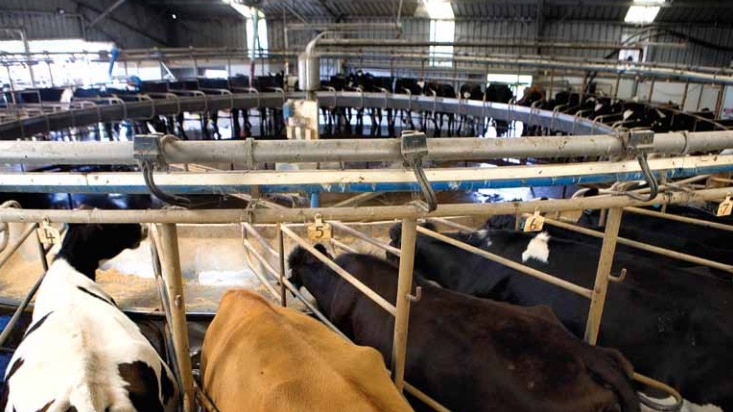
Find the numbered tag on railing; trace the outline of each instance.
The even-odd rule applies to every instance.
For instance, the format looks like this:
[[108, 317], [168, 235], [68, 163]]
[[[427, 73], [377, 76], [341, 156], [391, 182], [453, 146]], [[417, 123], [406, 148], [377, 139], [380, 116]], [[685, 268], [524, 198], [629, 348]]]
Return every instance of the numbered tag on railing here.
[[316, 215], [315, 222], [307, 226], [307, 236], [310, 241], [327, 240], [332, 239], [332, 229], [330, 224], [323, 222], [323, 221], [320, 215]]
[[724, 201], [719, 204], [716, 214], [717, 217], [727, 216], [731, 215], [731, 214], [733, 207], [733, 200], [731, 200], [731, 195], [727, 195]]
[[59, 230], [50, 225], [50, 222], [46, 219], [44, 219], [37, 231], [40, 242], [46, 245], [52, 245], [58, 243], [61, 239]]
[[522, 228], [524, 232], [537, 232], [542, 230], [544, 225], [544, 218], [539, 213], [539, 211], [535, 211], [534, 214], [526, 218]]

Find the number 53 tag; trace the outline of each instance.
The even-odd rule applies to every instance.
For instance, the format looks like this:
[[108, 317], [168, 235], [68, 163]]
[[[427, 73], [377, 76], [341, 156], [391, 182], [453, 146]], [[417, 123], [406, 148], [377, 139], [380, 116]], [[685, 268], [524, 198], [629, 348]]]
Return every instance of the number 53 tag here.
[[315, 222], [307, 226], [307, 236], [310, 241], [327, 240], [332, 238], [332, 229], [330, 224], [324, 223], [320, 215], [315, 215]]

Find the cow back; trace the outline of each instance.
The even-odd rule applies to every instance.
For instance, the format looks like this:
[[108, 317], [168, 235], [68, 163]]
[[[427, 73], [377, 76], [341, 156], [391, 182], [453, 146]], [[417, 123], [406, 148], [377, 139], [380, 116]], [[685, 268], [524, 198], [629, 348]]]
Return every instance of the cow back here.
[[230, 290], [224, 295], [216, 315], [205, 336], [202, 352], [202, 377], [204, 389], [221, 412], [246, 410], [254, 412], [261, 411], [410, 411], [409, 407], [392, 384], [381, 357], [374, 349], [356, 346], [343, 340], [322, 324], [303, 314], [271, 304], [257, 294], [243, 290]]
[[64, 259], [54, 261], [39, 289], [31, 323], [12, 359], [6, 375], [4, 398], [7, 402], [6, 410], [30, 411], [41, 410], [118, 410], [172, 412], [176, 410], [177, 392], [172, 373], [139, 329], [94, 282], [72, 268]]

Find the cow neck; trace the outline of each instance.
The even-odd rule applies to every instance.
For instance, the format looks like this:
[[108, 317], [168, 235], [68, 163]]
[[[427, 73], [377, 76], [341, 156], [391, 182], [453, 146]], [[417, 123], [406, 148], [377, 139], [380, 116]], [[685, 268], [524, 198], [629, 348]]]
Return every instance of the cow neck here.
[[59, 251], [54, 260], [63, 259], [73, 268], [95, 282], [96, 275], [96, 271], [100, 264], [100, 260], [93, 252], [94, 248], [87, 248], [83, 247], [85, 241], [79, 241], [79, 237], [84, 237], [84, 234], [78, 231], [74, 227], [70, 227]]
[[[319, 303], [320, 310], [328, 312], [330, 309], [330, 305], [336, 295], [341, 277], [325, 265], [323, 265], [312, 270], [307, 271], [307, 275], [302, 277], [303, 284], [310, 293], [315, 297], [317, 302], [321, 302], [324, 304]], [[328, 303], [328, 307], [323, 306]]]

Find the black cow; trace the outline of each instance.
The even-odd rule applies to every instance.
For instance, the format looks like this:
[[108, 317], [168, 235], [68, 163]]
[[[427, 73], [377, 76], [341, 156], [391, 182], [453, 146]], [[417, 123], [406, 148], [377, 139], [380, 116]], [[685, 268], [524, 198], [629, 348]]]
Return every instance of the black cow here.
[[[421, 83], [417, 79], [411, 78], [396, 78], [394, 85], [394, 93], [413, 96], [414, 95], [421, 95], [423, 90]], [[401, 123], [407, 126], [408, 129], [413, 130], [416, 128], [412, 118], [412, 110], [400, 110]]]
[[[442, 129], [444, 124], [444, 116], [447, 116], [447, 136], [453, 136], [455, 123], [455, 114], [438, 111], [433, 111], [430, 119], [432, 122], [435, 130], [434, 137], [440, 137], [442, 133]], [[454, 87], [449, 84], [434, 82], [427, 82], [424, 87], [424, 94], [433, 98], [442, 97], [455, 99], [457, 96]], [[426, 131], [427, 127], [427, 115], [423, 119], [422, 131]]]
[[[491, 83], [486, 91], [486, 101], [509, 104], [515, 96], [514, 95], [509, 85], [500, 83]], [[509, 123], [507, 120], [495, 119], [497, 136], [502, 136], [506, 134], [508, 130]]]
[[[260, 135], [264, 137], [266, 136], [273, 137], [279, 137], [283, 135], [285, 128], [282, 107], [277, 108], [259, 108], [260, 118]], [[254, 87], [261, 93], [281, 92], [284, 88], [284, 72], [279, 72], [270, 74], [263, 76], [256, 76], [253, 83]]]
[[[405, 378], [453, 411], [610, 411], [619, 406], [624, 411], [639, 411], [638, 400], [629, 382], [630, 365], [617, 351], [589, 346], [572, 337], [546, 307], [525, 308], [474, 298], [433, 286], [417, 277], [416, 284], [422, 288], [422, 299], [411, 306]], [[288, 261], [292, 274], [291, 280], [297, 286], [305, 286], [316, 298], [320, 309], [336, 326], [357, 343], [374, 347], [381, 351], [389, 366], [394, 318], [301, 247], [290, 253]], [[338, 257], [335, 262], [393, 304], [395, 300], [398, 268], [390, 263], [370, 255], [346, 254]], [[327, 254], [323, 246], [318, 245], [320, 252]]]
[[[733, 325], [726, 319], [731, 307], [731, 287], [720, 288], [718, 284], [702, 282], [681, 270], [635, 256], [628, 256], [617, 251], [612, 273], [618, 274], [623, 267], [630, 273], [624, 283], [610, 283], [598, 343], [618, 349], [628, 357], [639, 372], [668, 383], [677, 388], [687, 399], [699, 404], [712, 403], [733, 411], [733, 384], [727, 366], [733, 362], [733, 356], [727, 349], [733, 342]], [[416, 245], [415, 268], [446, 288], [473, 295], [525, 306], [547, 304], [576, 336], [583, 336], [590, 301], [584, 297], [420, 234]], [[588, 288], [593, 288], [599, 250], [591, 245], [552, 237], [544, 233], [540, 235], [498, 230], [485, 230], [468, 234], [464, 233], [452, 235], [465, 242]], [[399, 246], [400, 228], [396, 226], [391, 229], [392, 246]]]
[[[733, 256], [728, 245], [733, 244], [733, 232], [680, 222], [663, 218], [651, 217], [630, 212], [623, 213], [619, 236], [715, 261], [733, 266]], [[713, 222], [733, 225], [733, 217], [717, 217], [705, 209], [680, 205], [669, 205], [666, 213]], [[619, 245], [619, 250], [626, 253], [658, 259], [663, 259], [670, 265], [687, 268], [695, 268], [697, 264], [670, 258], [664, 258], [660, 255], [623, 245]], [[567, 239], [599, 245], [600, 239], [588, 237], [579, 233], [553, 227], [547, 227], [551, 234]], [[599, 211], [585, 211], [577, 223], [589, 228], [602, 230]], [[514, 227], [512, 215], [504, 218], [496, 217], [488, 220], [487, 225], [497, 229]], [[731, 281], [731, 273], [709, 268], [696, 268], [696, 272]], [[597, 190], [593, 189], [585, 194], [586, 197], [597, 195]]]
[[[227, 88], [233, 93], [237, 93], [250, 92], [250, 80], [249, 76], [239, 74], [227, 79], [214, 79], [218, 81], [212, 84], [210, 79], [206, 80], [206, 83], [202, 83], [203, 78], [199, 81], [202, 87], [213, 88]], [[235, 108], [231, 108], [232, 139], [240, 139], [252, 136], [251, 130], [252, 125], [249, 119], [249, 110], [242, 108]], [[240, 114], [243, 121], [240, 124]]]

